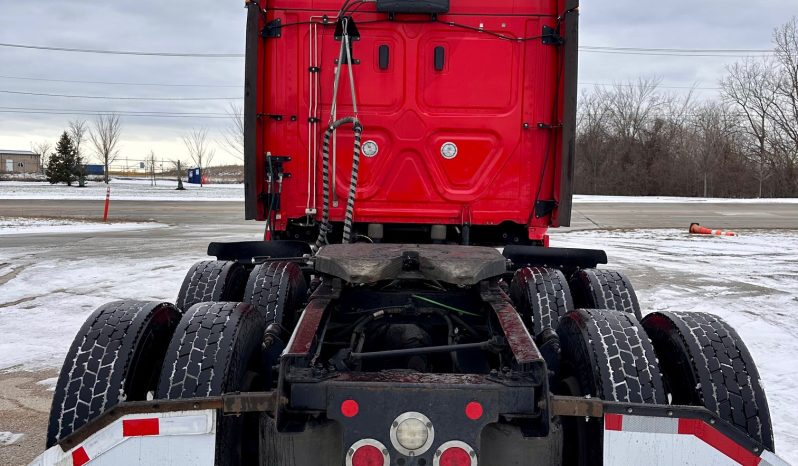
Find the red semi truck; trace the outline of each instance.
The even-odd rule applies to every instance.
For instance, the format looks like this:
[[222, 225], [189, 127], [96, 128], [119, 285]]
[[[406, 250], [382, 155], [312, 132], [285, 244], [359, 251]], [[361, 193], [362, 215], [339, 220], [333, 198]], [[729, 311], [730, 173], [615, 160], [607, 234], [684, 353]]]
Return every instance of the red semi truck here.
[[699, 464], [784, 465], [775, 454], [770, 416], [755, 364], [736, 332], [716, 316], [700, 313], [657, 312], [643, 316], [631, 283], [623, 273], [599, 267], [608, 261], [604, 251], [548, 248], [547, 228], [570, 225], [577, 89], [578, 7], [576, 0], [261, 0], [248, 2], [245, 107], [246, 217], [265, 222], [265, 240], [209, 245], [211, 259], [191, 266], [175, 303], [119, 301], [102, 306], [89, 317], [69, 350], [54, 393], [45, 452], [33, 464], [114, 464], [424, 466]]

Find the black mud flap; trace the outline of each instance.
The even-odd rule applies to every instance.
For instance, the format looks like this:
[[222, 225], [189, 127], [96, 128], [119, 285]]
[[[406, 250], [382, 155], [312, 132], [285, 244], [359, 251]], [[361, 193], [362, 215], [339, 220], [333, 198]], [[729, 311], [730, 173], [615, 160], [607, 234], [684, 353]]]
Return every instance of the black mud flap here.
[[513, 263], [513, 267], [517, 268], [529, 266], [534, 267], [548, 267], [564, 269], [585, 268], [594, 268], [599, 264], [607, 264], [607, 254], [603, 250], [560, 248], [551, 248], [535, 246], [511, 245], [505, 247], [502, 254]]
[[266, 260], [283, 259], [292, 259], [301, 258], [312, 253], [309, 243], [301, 241], [277, 240], [275, 241], [248, 241], [224, 243], [213, 242], [209, 244], [207, 252], [208, 256], [216, 256], [218, 260], [223, 260], [236, 261], [246, 263], [259, 263]]

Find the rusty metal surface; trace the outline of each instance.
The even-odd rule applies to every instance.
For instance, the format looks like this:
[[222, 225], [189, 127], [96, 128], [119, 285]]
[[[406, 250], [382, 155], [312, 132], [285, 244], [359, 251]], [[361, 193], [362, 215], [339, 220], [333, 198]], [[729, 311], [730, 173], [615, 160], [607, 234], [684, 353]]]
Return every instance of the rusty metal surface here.
[[[506, 271], [506, 260], [495, 248], [453, 245], [424, 245], [372, 244], [358, 243], [356, 244], [334, 244], [323, 247], [315, 257], [315, 267], [316, 271], [337, 277], [349, 283], [360, 284], [398, 278], [424, 278], [457, 285], [473, 285], [487, 279], [501, 275]], [[402, 269], [402, 255], [406, 252], [414, 252], [419, 254], [419, 269], [414, 271], [406, 271]]]
[[332, 300], [338, 298], [338, 293], [332, 289], [331, 284], [327, 283], [321, 285], [311, 297], [310, 301], [301, 315], [294, 331], [287, 345], [283, 356], [301, 357], [307, 355], [310, 351], [316, 339], [319, 326], [328, 306]]
[[139, 401], [123, 402], [106, 411], [59, 442], [59, 446], [66, 451], [86, 440], [88, 437], [126, 415], [135, 414], [150, 414], [170, 412], [215, 409], [221, 410], [223, 414], [230, 415], [248, 412], [262, 412], [273, 413], [275, 406], [276, 392], [252, 392], [250, 393], [240, 393], [226, 394], [220, 397], [213, 397], [167, 400]]
[[496, 285], [481, 291], [481, 297], [492, 309], [497, 317], [517, 362], [521, 365], [541, 361], [542, 357], [532, 337], [529, 333], [519, 314], [515, 309], [507, 296]]
[[335, 379], [336, 382], [353, 382], [360, 383], [364, 382], [375, 383], [408, 384], [456, 385], [478, 385], [495, 384], [495, 380], [490, 380], [487, 376], [475, 374], [445, 374], [425, 373], [403, 370], [372, 372], [344, 372], [338, 373]]
[[551, 415], [556, 416], [596, 417], [603, 417], [604, 411], [604, 401], [599, 399], [594, 399], [551, 395], [549, 404]]
[[108, 410], [63, 439], [58, 443], [65, 452], [79, 444], [98, 431], [124, 416], [130, 414], [142, 414], [211, 409], [221, 409], [224, 405], [221, 397], [191, 399], [124, 402]]

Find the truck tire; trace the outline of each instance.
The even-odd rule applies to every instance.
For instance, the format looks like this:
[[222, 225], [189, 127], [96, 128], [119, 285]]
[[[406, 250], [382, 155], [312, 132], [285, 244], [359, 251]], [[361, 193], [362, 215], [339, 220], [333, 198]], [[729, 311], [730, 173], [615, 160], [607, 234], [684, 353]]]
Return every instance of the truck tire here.
[[[232, 302], [207, 302], [193, 305], [183, 316], [168, 347], [161, 371], [156, 398], [161, 399], [181, 399], [197, 397], [219, 396], [226, 393], [264, 390], [261, 371], [260, 346], [264, 330], [264, 325], [259, 313], [249, 304]], [[258, 417], [255, 413], [239, 416], [221, 416], [217, 417], [216, 465], [257, 464], [258, 452]]]
[[185, 311], [195, 304], [203, 302], [241, 301], [246, 280], [246, 270], [243, 265], [233, 261], [220, 261], [208, 260], [198, 262], [191, 267], [186, 275], [177, 297], [176, 306], [180, 309]]
[[157, 379], [167, 346], [180, 319], [180, 313], [172, 304], [131, 300], [107, 303], [93, 312], [85, 322], [77, 334], [68, 352], [57, 381], [49, 419], [46, 444], [48, 448], [122, 401], [145, 400], [148, 392], [154, 392], [157, 386]]
[[510, 285], [510, 296], [517, 310], [524, 320], [533, 336], [537, 336], [547, 328], [556, 329], [560, 318], [574, 309], [573, 303], [569, 286], [562, 272], [557, 269], [533, 267], [528, 267], [517, 270]]
[[629, 279], [624, 273], [605, 269], [580, 269], [571, 278], [570, 284], [576, 308], [595, 309], [610, 309], [635, 315], [638, 319], [642, 319], [641, 309], [635, 292]]
[[245, 288], [243, 301], [250, 304], [260, 312], [266, 325], [276, 322], [285, 328], [290, 330], [296, 322], [296, 313], [301, 305], [306, 301], [308, 288], [301, 268], [294, 262], [268, 262], [256, 266], [249, 275], [248, 281]]
[[[560, 394], [582, 397], [587, 396], [609, 401], [655, 404], [668, 404], [667, 396], [660, 371], [655, 356], [654, 348], [639, 321], [629, 314], [612, 310], [577, 310], [568, 313], [561, 320], [557, 331], [561, 345], [560, 385], [554, 389]], [[565, 445], [574, 445], [574, 448], [564, 448], [563, 465], [586, 465], [597, 464], [596, 458], [602, 458], [603, 421], [595, 418], [586, 421], [575, 418], [564, 418]]]
[[756, 366], [748, 350], [736, 331], [720, 318], [711, 314], [694, 312], [658, 312], [646, 316], [642, 323], [653, 343], [673, 404], [703, 406], [768, 448], [774, 450], [773, 430], [767, 401]]

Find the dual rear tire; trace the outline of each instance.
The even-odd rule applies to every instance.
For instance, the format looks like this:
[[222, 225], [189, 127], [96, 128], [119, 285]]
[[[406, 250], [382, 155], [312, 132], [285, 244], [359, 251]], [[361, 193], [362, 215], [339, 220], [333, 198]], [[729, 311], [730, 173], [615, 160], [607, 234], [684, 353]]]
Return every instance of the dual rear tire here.
[[[224, 261], [204, 261], [192, 266], [183, 283], [178, 300], [181, 306], [188, 306], [182, 315], [178, 307], [166, 303], [133, 301], [113, 302], [100, 307], [91, 315], [78, 333], [67, 355], [56, 386], [48, 427], [47, 446], [52, 446], [120, 402], [214, 396], [238, 391], [267, 390], [273, 384], [272, 369], [280, 351], [264, 351], [264, 328], [274, 323], [286, 326], [289, 332], [306, 297], [307, 287], [301, 270], [297, 264], [289, 262], [269, 262], [258, 266], [247, 276], [246, 269], [236, 263]], [[258, 457], [258, 416], [220, 417], [217, 434], [217, 464], [247, 464], [248, 459]], [[192, 302], [200, 299], [215, 299], [232, 297], [250, 302]]]
[[[774, 449], [773, 433], [767, 402], [754, 361], [738, 334], [720, 318], [710, 314], [689, 312], [656, 312], [642, 318], [639, 302], [629, 279], [622, 273], [609, 270], [585, 269], [575, 272], [565, 284], [559, 270], [528, 268], [517, 271], [510, 287], [510, 295], [531, 332], [538, 336], [548, 328], [556, 330], [560, 353], [554, 364], [541, 346], [550, 369], [556, 366], [557, 376], [552, 388], [562, 394], [597, 397], [609, 401], [684, 405], [704, 407], [770, 450]], [[601, 425], [600, 421], [583, 421], [565, 420], [566, 442], [580, 443], [579, 449], [566, 449], [566, 464], [593, 464], [600, 451]], [[572, 300], [562, 299], [560, 289], [569, 290]]]

